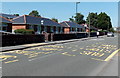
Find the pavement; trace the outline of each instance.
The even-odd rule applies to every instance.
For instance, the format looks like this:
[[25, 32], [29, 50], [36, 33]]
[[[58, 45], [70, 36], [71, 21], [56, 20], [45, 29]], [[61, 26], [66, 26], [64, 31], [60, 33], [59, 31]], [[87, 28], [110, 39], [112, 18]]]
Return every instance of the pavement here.
[[117, 55], [120, 49], [118, 47], [118, 38], [117, 36], [113, 37], [108, 37], [104, 36], [98, 38], [94, 37], [89, 39], [80, 39], [66, 40], [69, 42], [59, 41], [54, 41], [58, 43], [56, 44], [52, 42], [51, 41], [52, 44], [41, 46], [40, 44], [40, 46], [36, 44], [34, 47], [25, 48], [23, 49], [19, 49], [8, 51], [3, 52], [0, 56], [2, 63], [2, 67], [1, 65], [2, 71], [2, 75], [5, 76], [118, 76], [118, 60], [117, 60], [119, 55]]

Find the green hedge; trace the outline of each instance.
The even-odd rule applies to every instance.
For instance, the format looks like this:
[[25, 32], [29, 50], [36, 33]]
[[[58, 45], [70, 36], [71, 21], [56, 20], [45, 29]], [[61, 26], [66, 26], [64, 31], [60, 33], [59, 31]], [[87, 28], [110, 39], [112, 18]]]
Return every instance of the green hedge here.
[[20, 34], [34, 34], [34, 30], [24, 29], [18, 29], [14, 31], [15, 33]]

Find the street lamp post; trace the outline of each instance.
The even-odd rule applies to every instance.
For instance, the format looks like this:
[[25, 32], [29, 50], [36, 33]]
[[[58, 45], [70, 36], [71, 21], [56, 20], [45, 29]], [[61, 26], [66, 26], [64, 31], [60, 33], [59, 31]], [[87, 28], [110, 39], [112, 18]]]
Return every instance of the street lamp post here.
[[109, 33], [109, 17], [108, 19], [108, 26], [107, 29]]
[[[75, 20], [77, 24], [77, 14], [78, 4], [81, 2], [76, 2], [76, 17]], [[77, 25], [76, 27], [76, 33], [77, 31]]]
[[88, 36], [90, 39], [90, 11], [89, 14], [89, 31]]

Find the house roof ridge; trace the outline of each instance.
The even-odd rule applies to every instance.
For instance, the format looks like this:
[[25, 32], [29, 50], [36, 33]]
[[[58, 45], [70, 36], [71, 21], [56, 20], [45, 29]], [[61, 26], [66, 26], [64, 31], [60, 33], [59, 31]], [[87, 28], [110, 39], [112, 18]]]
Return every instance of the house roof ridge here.
[[[32, 17], [41, 18], [49, 19], [50, 20], [54, 22], [59, 24], [59, 23], [52, 20], [48, 18], [42, 17], [31, 16]], [[30, 15], [24, 15], [26, 16], [30, 16]]]
[[27, 18], [26, 20], [26, 15], [24, 15], [24, 22], [26, 25]]
[[51, 19], [47, 18], [48, 19], [56, 23], [62, 25], [60, 23], [56, 22]]
[[0, 14], [2, 14], [14, 16], [17, 16], [15, 15], [9, 14], [1, 13]]
[[21, 16], [19, 16], [12, 19], [13, 20], [17, 19], [18, 18], [25, 16], [23, 15]]
[[67, 26], [68, 24], [68, 27], [72, 27], [65, 21], [64, 21]]
[[1, 16], [0, 17], [10, 22], [14, 22], [13, 21]]
[[63, 22], [59, 23], [61, 26], [66, 27], [66, 26], [61, 23]]

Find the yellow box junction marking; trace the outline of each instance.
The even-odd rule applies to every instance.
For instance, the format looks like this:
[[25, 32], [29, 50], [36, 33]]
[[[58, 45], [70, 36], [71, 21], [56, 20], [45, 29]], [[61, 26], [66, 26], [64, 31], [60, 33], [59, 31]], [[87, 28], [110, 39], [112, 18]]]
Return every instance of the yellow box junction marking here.
[[[40, 54], [49, 54], [54, 53], [50, 51], [59, 51], [63, 50], [64, 47], [60, 45], [48, 45], [46, 46], [42, 46], [38, 47], [28, 48], [23, 50], [19, 50], [9, 51], [2, 53], [1, 51], [0, 55], [0, 59], [1, 57], [0, 61], [4, 61], [10, 58], [17, 58], [17, 56], [7, 55], [2, 55], [5, 54], [9, 53], [14, 54], [21, 54], [27, 56], [29, 57], [27, 58], [31, 58], [36, 57]], [[17, 60], [14, 60], [10, 61], [4, 63], [9, 63], [19, 61]], [[42, 50], [47, 52], [37, 52], [39, 51], [35, 52], [37, 51], [31, 51], [34, 50]]]
[[79, 53], [83, 55], [87, 55], [94, 56], [101, 57], [105, 54], [103, 53], [101, 53], [93, 52], [84, 51]]
[[[82, 52], [80, 52], [81, 55], [89, 55], [89, 56], [95, 56], [96, 58], [91, 58], [95, 60], [98, 60], [98, 61], [107, 61], [111, 58], [118, 52], [118, 50], [117, 51], [114, 51], [115, 50], [117, 49], [117, 46], [114, 45], [104, 45], [103, 43], [102, 45], [96, 46], [94, 44], [90, 46], [86, 46], [86, 47], [84, 47], [83, 49], [82, 48], [80, 48], [82, 50]], [[110, 56], [107, 57], [105, 60], [99, 59], [100, 57], [102, 57], [106, 55], [107, 56], [108, 54], [111, 54]], [[97, 57], [99, 57], [97, 58]], [[114, 52], [113, 52], [114, 51]], [[113, 52], [113, 53], [112, 52]], [[112, 54], [111, 53], [112, 53]]]
[[61, 54], [69, 56], [75, 56], [77, 55], [68, 54], [68, 52], [63, 52], [65, 53], [61, 53]]
[[71, 50], [74, 51], [78, 51], [76, 50]]
[[5, 63], [10, 63], [20, 61], [18, 60], [19, 59], [15, 60], [4, 62]]
[[0, 59], [3, 59], [1, 60], [0, 61], [4, 61], [8, 59], [9, 58], [17, 58], [17, 56], [5, 55], [0, 55]]
[[116, 54], [120, 51], [120, 49], [119, 49], [115, 51], [104, 60], [104, 61], [108, 61]]

